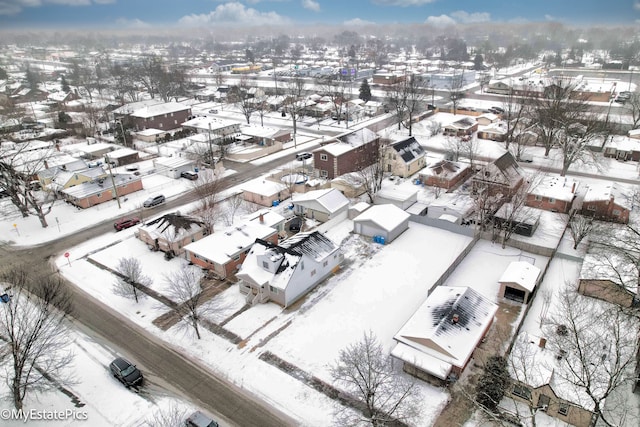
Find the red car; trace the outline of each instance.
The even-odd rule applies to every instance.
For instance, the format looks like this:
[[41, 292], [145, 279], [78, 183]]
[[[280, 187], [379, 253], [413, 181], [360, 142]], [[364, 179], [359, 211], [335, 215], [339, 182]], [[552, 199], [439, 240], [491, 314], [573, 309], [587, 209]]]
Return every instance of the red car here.
[[120, 231], [124, 229], [129, 228], [136, 225], [140, 223], [140, 219], [135, 217], [131, 218], [128, 218], [122, 219], [114, 223], [114, 227], [116, 231]]

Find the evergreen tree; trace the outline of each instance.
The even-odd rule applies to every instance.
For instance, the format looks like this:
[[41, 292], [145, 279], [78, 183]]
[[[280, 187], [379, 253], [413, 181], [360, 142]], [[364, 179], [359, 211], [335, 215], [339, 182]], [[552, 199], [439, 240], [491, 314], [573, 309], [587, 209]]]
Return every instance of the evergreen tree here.
[[371, 90], [369, 85], [367, 79], [363, 79], [362, 83], [359, 89], [359, 98], [364, 101], [367, 102], [371, 99], [372, 95], [371, 94]]
[[507, 362], [502, 356], [491, 356], [486, 363], [483, 375], [480, 378], [476, 387], [476, 401], [488, 410], [494, 412], [505, 393], [510, 381], [510, 377], [507, 368]]
[[65, 76], [62, 76], [61, 79], [61, 83], [62, 91], [66, 93], [70, 92], [70, 88]]
[[479, 53], [475, 55], [474, 60], [474, 70], [482, 70], [484, 67], [484, 60], [483, 56]]
[[8, 78], [8, 74], [6, 70], [4, 68], [0, 68], [0, 80], [6, 80]]

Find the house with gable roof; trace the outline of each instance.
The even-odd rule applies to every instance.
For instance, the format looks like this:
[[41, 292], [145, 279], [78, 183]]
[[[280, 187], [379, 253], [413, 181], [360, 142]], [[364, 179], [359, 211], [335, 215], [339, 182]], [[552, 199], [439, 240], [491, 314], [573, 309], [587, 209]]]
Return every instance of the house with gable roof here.
[[443, 127], [443, 134], [446, 136], [469, 136], [473, 134], [478, 129], [478, 125], [477, 121], [473, 118], [469, 117], [464, 117]]
[[510, 152], [506, 152], [494, 161], [485, 165], [473, 176], [471, 180], [474, 192], [487, 191], [491, 195], [496, 195], [500, 194], [504, 197], [509, 198], [514, 194], [524, 181], [524, 177], [522, 169]]
[[293, 210], [295, 214], [304, 216], [322, 222], [326, 222], [344, 212], [348, 209], [349, 201], [340, 191], [334, 188], [328, 189], [314, 190], [303, 193], [294, 193], [291, 198], [294, 207]]
[[499, 297], [526, 304], [538, 283], [541, 271], [537, 266], [525, 261], [515, 261], [510, 263], [498, 281], [500, 286]]
[[579, 182], [569, 177], [555, 176], [544, 176], [537, 185], [533, 185], [528, 191], [525, 203], [528, 206], [553, 212], [565, 213], [569, 213], [576, 198]]
[[425, 158], [425, 152], [423, 148], [413, 136], [388, 144], [384, 149], [384, 167], [385, 171], [404, 178], [411, 176], [424, 167], [426, 163]]
[[587, 188], [582, 201], [582, 206], [579, 212], [583, 215], [592, 217], [599, 220], [628, 224], [631, 205], [628, 195], [626, 193], [625, 188], [618, 184], [610, 183], [592, 183]]
[[164, 103], [144, 106], [130, 113], [131, 120], [136, 130], [155, 129], [163, 130], [163, 131], [176, 129], [181, 127], [191, 114], [191, 107], [177, 102], [168, 102]]
[[180, 255], [184, 252], [185, 246], [202, 238], [208, 234], [206, 226], [203, 222], [191, 217], [181, 215], [178, 213], [169, 213], [146, 223], [138, 229], [136, 236], [154, 250], [164, 252], [173, 256]]
[[256, 240], [236, 276], [240, 280], [239, 287], [241, 292], [247, 295], [247, 301], [253, 304], [261, 302], [273, 301], [283, 306], [288, 307], [314, 288], [339, 267], [343, 259], [339, 246], [321, 233], [316, 231], [300, 233], [278, 244], [260, 239]]
[[449, 190], [454, 188], [468, 178], [472, 173], [472, 168], [468, 163], [456, 162], [443, 159], [430, 164], [429, 164], [419, 172], [419, 178], [422, 184], [442, 188]]
[[404, 371], [426, 381], [440, 385], [452, 378], [459, 378], [463, 371], [470, 361], [476, 348], [488, 332], [493, 322], [498, 306], [470, 287], [450, 286], [437, 286], [423, 303], [394, 336], [395, 345], [390, 354], [403, 362]]
[[379, 151], [380, 137], [374, 132], [366, 128], [363, 128], [358, 130], [349, 132], [338, 137], [336, 142], [329, 143], [313, 151], [314, 159], [314, 174], [320, 178], [333, 179], [344, 174], [359, 171], [375, 163], [380, 154]]

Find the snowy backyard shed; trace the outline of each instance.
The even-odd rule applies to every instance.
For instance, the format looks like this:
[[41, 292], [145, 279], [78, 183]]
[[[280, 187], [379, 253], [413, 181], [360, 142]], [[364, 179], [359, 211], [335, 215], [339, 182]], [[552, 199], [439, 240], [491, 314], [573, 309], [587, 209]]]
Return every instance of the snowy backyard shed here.
[[391, 242], [406, 230], [408, 229], [410, 215], [401, 209], [391, 204], [385, 204], [383, 205], [374, 205], [353, 219], [354, 229], [355, 233], [370, 237], [377, 236], [382, 236], [387, 244]]
[[531, 294], [534, 290], [541, 272], [539, 268], [525, 261], [516, 261], [511, 262], [498, 281], [500, 285], [499, 296], [500, 297], [526, 304], [529, 300]]
[[404, 187], [396, 185], [384, 187], [375, 194], [374, 204], [378, 205], [387, 204], [392, 204], [404, 210], [405, 210], [417, 202], [417, 195], [418, 191], [411, 188]]

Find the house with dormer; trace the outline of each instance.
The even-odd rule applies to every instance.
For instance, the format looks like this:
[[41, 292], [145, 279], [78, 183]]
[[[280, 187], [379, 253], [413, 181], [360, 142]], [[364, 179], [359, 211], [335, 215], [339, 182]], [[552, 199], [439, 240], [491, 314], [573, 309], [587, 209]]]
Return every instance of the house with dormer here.
[[426, 163], [425, 156], [425, 151], [422, 146], [418, 143], [414, 137], [410, 137], [391, 143], [384, 148], [384, 167], [385, 171], [397, 176], [405, 178], [414, 174], [424, 167]]
[[239, 285], [240, 291], [245, 294], [248, 302], [254, 304], [272, 301], [284, 307], [288, 307], [314, 288], [332, 273], [338, 269], [343, 259], [339, 246], [320, 232], [315, 231], [298, 234], [278, 244], [273, 242], [260, 239], [256, 240], [235, 277], [240, 279]]

